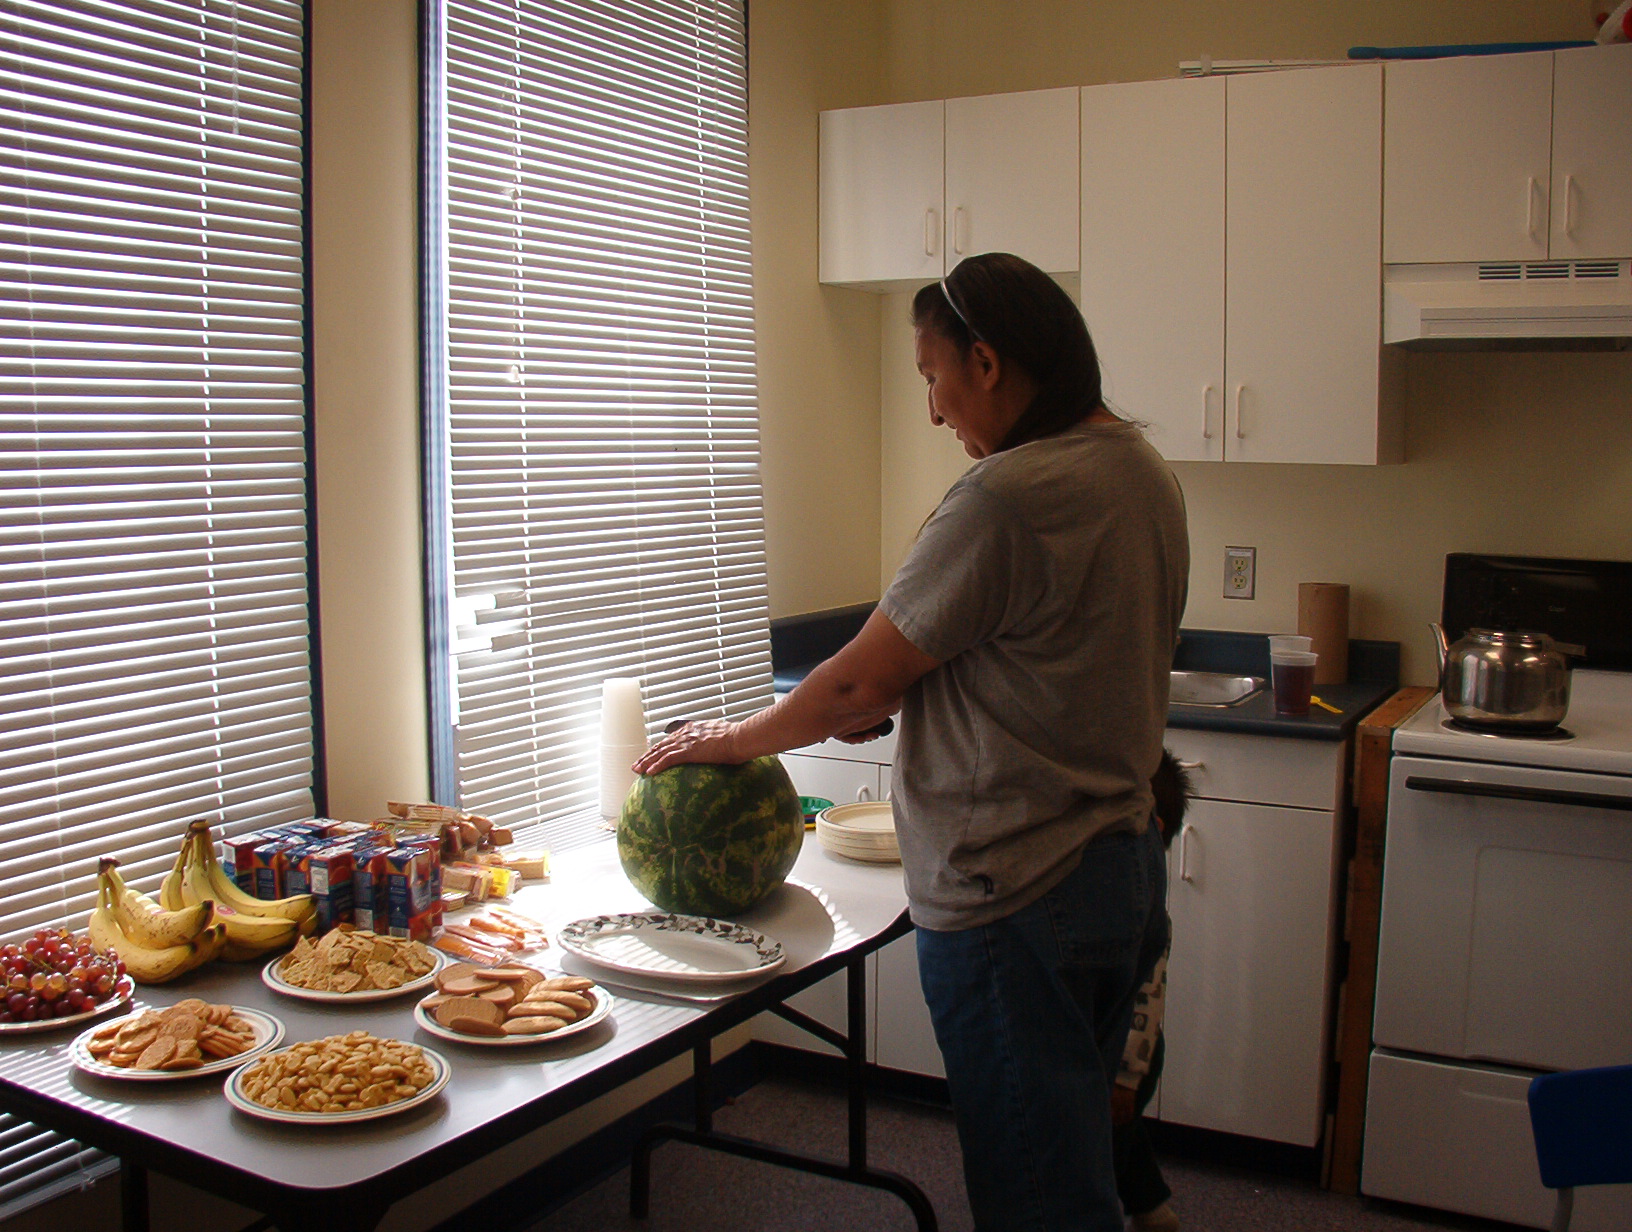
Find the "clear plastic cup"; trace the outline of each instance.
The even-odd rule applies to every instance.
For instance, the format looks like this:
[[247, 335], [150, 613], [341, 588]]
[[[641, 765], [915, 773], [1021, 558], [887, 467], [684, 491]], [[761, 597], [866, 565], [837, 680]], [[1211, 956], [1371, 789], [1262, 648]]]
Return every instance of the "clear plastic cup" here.
[[1279, 651], [1289, 651], [1306, 652], [1312, 650], [1312, 638], [1304, 635], [1269, 635], [1268, 640], [1269, 648], [1272, 655]]
[[1290, 716], [1305, 715], [1309, 712], [1315, 666], [1319, 657], [1315, 652], [1296, 650], [1271, 651], [1271, 681], [1276, 713]]

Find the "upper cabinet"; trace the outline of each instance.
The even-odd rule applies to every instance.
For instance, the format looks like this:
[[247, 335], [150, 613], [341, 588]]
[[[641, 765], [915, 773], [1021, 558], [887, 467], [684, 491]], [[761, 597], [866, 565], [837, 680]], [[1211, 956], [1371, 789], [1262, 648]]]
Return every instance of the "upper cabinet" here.
[[1078, 90], [1068, 88], [822, 112], [820, 119], [820, 281], [883, 291], [909, 289], [942, 276], [968, 254], [993, 251], [1015, 252], [1054, 274], [1078, 269]]
[[1104, 394], [1112, 406], [1150, 425], [1150, 438], [1167, 460], [1222, 460], [1225, 456], [1225, 77], [1175, 79], [1086, 87], [1082, 91], [1081, 304], [1100, 359]]
[[1119, 410], [1152, 426], [1151, 440], [1168, 459], [1375, 464], [1401, 456], [1397, 402], [1385, 377], [1380, 325], [1382, 68], [1365, 65], [1212, 78], [1096, 86], [1082, 90], [1082, 307], [1100, 354], [1107, 395]]
[[1632, 251], [1632, 125], [1632, 46], [1614, 45], [1537, 53], [1392, 62], [1386, 68], [1384, 258], [1387, 263], [1442, 263], [1624, 258]]

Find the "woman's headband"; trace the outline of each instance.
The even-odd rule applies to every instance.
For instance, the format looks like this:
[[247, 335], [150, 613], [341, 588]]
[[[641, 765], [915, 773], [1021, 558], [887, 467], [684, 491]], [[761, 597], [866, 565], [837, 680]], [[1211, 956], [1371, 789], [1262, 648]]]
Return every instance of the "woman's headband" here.
[[941, 290], [945, 299], [958, 319], [973, 339], [979, 341], [984, 341], [978, 332], [974, 330], [968, 319], [954, 297], [950, 285], [951, 272], [939, 280]]

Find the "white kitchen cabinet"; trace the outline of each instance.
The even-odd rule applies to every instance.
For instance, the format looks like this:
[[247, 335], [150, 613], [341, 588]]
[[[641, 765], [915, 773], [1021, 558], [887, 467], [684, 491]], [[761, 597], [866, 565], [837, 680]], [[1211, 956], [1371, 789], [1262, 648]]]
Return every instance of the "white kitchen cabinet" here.
[[1152, 425], [1152, 441], [1171, 460], [1376, 464], [1400, 459], [1402, 438], [1393, 359], [1380, 345], [1380, 261], [1382, 68], [1362, 65], [1201, 79], [1096, 86], [1082, 89], [1082, 305], [1116, 409]]
[[1169, 851], [1169, 908], [1173, 929], [1164, 1030], [1167, 1040], [1159, 1115], [1165, 1121], [1306, 1146], [1319, 1142], [1324, 1119], [1339, 855], [1337, 817], [1346, 744], [1169, 729], [1166, 744], [1193, 771], [1197, 789], [1182, 832]]
[[[894, 757], [894, 734], [862, 745], [849, 745], [834, 739], [779, 755], [799, 793], [844, 803], [866, 799], [884, 799], [888, 790], [888, 761]], [[842, 1033], [847, 1031], [847, 974], [841, 971], [789, 999], [790, 1005]], [[835, 1055], [837, 1050], [771, 1013], [760, 1014], [753, 1022], [753, 1038], [768, 1042]], [[868, 1015], [867, 1060], [877, 1059], [879, 1003], [878, 954], [867, 959]], [[806, 842], [815, 842], [814, 832], [807, 832]]]
[[940, 277], [966, 255], [991, 251], [1013, 251], [1054, 274], [1078, 269], [1077, 200], [1078, 170], [1077, 89], [1066, 88], [822, 112], [820, 119], [820, 281], [881, 291], [909, 289]]
[[1083, 311], [1100, 358], [1104, 391], [1112, 406], [1150, 425], [1150, 440], [1169, 461], [1221, 461], [1225, 456], [1224, 406], [1225, 204], [1224, 145], [1225, 77], [1210, 77], [1085, 87], [1082, 95], [1081, 294]]
[[800, 754], [786, 753], [780, 758], [802, 795], [828, 799], [837, 804], [865, 800], [880, 800], [884, 794], [880, 781], [880, 767], [860, 762]]
[[1504, 55], [1392, 62], [1386, 68], [1384, 258], [1387, 263], [1473, 263], [1625, 258], [1632, 250], [1632, 134], [1624, 120], [1632, 101], [1632, 47], [1623, 45]]
[[[881, 1066], [915, 1074], [944, 1077], [945, 1072], [919, 982], [915, 937], [909, 934], [880, 949], [872, 960], [874, 973], [870, 1004], [873, 1011], [869, 1057]], [[893, 735], [857, 746], [833, 740], [781, 755], [799, 791], [843, 802], [863, 798], [888, 798], [895, 740]], [[842, 979], [829, 979], [811, 990], [818, 1010], [799, 1005], [832, 1025], [843, 1027], [845, 1002]], [[817, 1046], [806, 1036], [777, 1020], [757, 1037], [802, 1047]], [[876, 787], [876, 796], [858, 794]]]
[[944, 1063], [934, 1036], [932, 1022], [922, 994], [917, 961], [916, 935], [909, 934], [878, 950], [878, 986], [876, 1027], [876, 1063], [883, 1067], [915, 1074], [945, 1078]]

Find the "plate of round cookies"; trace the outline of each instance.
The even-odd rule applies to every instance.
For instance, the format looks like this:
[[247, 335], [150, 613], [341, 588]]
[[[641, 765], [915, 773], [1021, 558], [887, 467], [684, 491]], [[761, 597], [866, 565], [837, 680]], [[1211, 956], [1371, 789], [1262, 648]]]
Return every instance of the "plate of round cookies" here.
[[111, 1024], [90, 1028], [72, 1042], [69, 1055], [77, 1068], [99, 1076], [133, 1081], [158, 1081], [204, 1076], [234, 1069], [265, 1054], [280, 1042], [285, 1028], [277, 1018], [251, 1007], [213, 1004], [189, 998], [166, 1009], [150, 1009]]
[[583, 1032], [605, 1019], [612, 1010], [612, 998], [604, 989], [585, 978], [556, 973], [551, 974], [523, 964], [483, 967], [467, 963], [453, 963], [436, 974], [436, 991], [415, 1005], [415, 1022], [428, 1033], [447, 1040], [484, 1046], [515, 1047], [551, 1041]]

